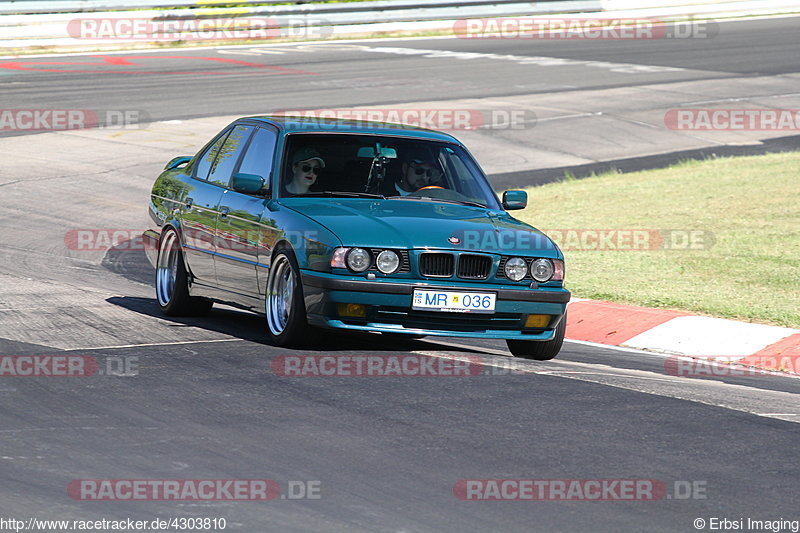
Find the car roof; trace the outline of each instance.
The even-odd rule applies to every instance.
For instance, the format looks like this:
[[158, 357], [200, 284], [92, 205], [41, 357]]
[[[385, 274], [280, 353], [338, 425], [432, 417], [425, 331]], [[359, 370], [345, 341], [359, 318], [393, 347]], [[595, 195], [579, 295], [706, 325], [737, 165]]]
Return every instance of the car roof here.
[[335, 133], [401, 136], [449, 142], [461, 143], [452, 136], [438, 131], [413, 126], [390, 123], [319, 117], [321, 118], [294, 116], [278, 116], [264, 115], [247, 117], [239, 119], [266, 123], [274, 125], [284, 133]]

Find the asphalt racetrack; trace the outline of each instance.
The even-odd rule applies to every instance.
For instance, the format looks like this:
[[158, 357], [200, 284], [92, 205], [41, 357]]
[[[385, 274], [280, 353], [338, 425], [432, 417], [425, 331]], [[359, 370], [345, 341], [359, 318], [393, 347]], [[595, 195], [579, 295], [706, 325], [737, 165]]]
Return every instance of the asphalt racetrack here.
[[[0, 494], [4, 518], [81, 520], [118, 519], [225, 518], [228, 532], [572, 532], [709, 531], [713, 520], [798, 520], [800, 381], [788, 377], [738, 376], [698, 379], [673, 376], [664, 356], [567, 342], [558, 359], [543, 363], [512, 359], [502, 342], [431, 339], [400, 341], [376, 335], [329, 335], [306, 350], [279, 349], [266, 344], [262, 318], [219, 306], [206, 318], [171, 319], [160, 314], [154, 298], [151, 268], [133, 239], [144, 227], [150, 185], [168, 159], [193, 153], [234, 117], [296, 109], [462, 109], [495, 117], [519, 110], [526, 119], [515, 128], [481, 127], [456, 130], [500, 189], [554, 179], [565, 168], [595, 169], [625, 161], [634, 169], [665, 163], [687, 152], [748, 153], [798, 147], [790, 132], [683, 132], [665, 128], [663, 117], [672, 108], [730, 102], [732, 107], [800, 108], [800, 43], [797, 17], [718, 23], [713, 37], [648, 41], [567, 42], [437, 39], [253, 46], [0, 59], [0, 87], [4, 109], [73, 109], [135, 117], [129, 128], [96, 128], [68, 131], [5, 130], [0, 139], [0, 356], [70, 356], [99, 365], [92, 376], [64, 378], [0, 377]], [[280, 492], [270, 501], [160, 501], [156, 498], [93, 502], [74, 489], [79, 480], [219, 480], [274, 480]], [[276, 370], [287, 357], [325, 354], [478, 361], [480, 371], [471, 376], [387, 377], [290, 377]], [[537, 501], [493, 501], [485, 480], [553, 480], [559, 480], [636, 480], [661, 488], [657, 494], [568, 501], [558, 496]], [[83, 246], [69, 236], [80, 230], [118, 232], [111, 245], [99, 238]]]

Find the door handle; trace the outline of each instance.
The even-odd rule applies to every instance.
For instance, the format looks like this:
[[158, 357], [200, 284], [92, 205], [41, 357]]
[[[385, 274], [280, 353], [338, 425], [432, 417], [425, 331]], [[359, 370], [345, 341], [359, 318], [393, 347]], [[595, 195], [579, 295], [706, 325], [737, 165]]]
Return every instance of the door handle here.
[[225, 206], [220, 208], [220, 212], [221, 218], [227, 218], [227, 216], [229, 212], [229, 208]]

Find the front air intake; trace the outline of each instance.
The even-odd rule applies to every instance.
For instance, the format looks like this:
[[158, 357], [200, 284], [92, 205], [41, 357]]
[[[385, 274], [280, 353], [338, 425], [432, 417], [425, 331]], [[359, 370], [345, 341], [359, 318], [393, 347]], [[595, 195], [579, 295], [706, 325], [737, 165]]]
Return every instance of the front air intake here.
[[420, 274], [427, 277], [438, 277], [447, 278], [452, 277], [454, 273], [455, 261], [454, 255], [450, 253], [437, 253], [427, 252], [420, 255], [419, 262], [419, 266]]

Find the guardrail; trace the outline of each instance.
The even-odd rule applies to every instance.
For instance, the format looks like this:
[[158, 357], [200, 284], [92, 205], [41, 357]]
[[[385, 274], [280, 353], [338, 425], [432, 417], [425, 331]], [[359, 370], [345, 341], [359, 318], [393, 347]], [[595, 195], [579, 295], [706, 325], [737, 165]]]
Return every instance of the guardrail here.
[[[551, 14], [601, 12], [608, 9], [628, 9], [633, 16], [641, 8], [674, 6], [674, 14], [686, 14], [706, 12], [768, 9], [774, 6], [794, 8], [797, 0], [694, 0], [696, 5], [684, 5], [688, 0], [540, 0], [534, 3], [515, 0], [372, 0], [361, 2], [303, 2], [295, 0], [279, 5], [263, 5], [263, 0], [100, 0], [7, 0], [0, 2], [0, 50], [17, 50], [31, 47], [44, 48], [60, 47], [105, 48], [133, 42], [139, 43], [156, 42], [161, 44], [195, 40], [200, 32], [191, 28], [215, 23], [223, 28], [232, 21], [252, 31], [252, 24], [269, 32], [260, 39], [291, 38], [321, 39], [326, 37], [405, 31], [433, 31], [451, 28], [456, 19], [522, 16], [545, 16]], [[138, 23], [152, 33], [129, 38], [116, 39], [106, 36], [95, 42], [82, 36], [75, 37], [76, 23], [81, 24], [90, 18], [96, 21]], [[168, 21], [179, 21], [182, 31], [174, 32]], [[223, 7], [214, 4], [228, 1], [239, 7]], [[232, 40], [253, 41], [246, 36]]]
[[[378, 31], [399, 31], [405, 29], [396, 24], [412, 23], [421, 31], [447, 29], [447, 22], [459, 19], [599, 11], [601, 7], [601, 0], [541, 0], [537, 2], [527, 2], [516, 0], [389, 0], [336, 3], [299, 3], [280, 5], [257, 5], [233, 8], [219, 7], [187, 0], [135, 0], [133, 5], [166, 6], [164, 1], [169, 1], [169, 9], [155, 10], [124, 10], [94, 11], [98, 9], [122, 5], [120, 0], [85, 0], [69, 11], [57, 11], [56, 7], [65, 3], [60, 0], [47, 0], [43, 2], [24, 1], [0, 3], [0, 48], [87, 46], [90, 41], [74, 39], [74, 22], [89, 18], [113, 21], [122, 19], [148, 22], [149, 27], [167, 26], [166, 21], [181, 21], [184, 27], [189, 26], [188, 21], [229, 20], [268, 24], [271, 31], [269, 38], [288, 37], [303, 37], [296, 29], [305, 28], [311, 37], [324, 38], [334, 34], [345, 35]], [[165, 39], [163, 34], [150, 40], [162, 43], [191, 40], [192, 36]], [[58, 12], [10, 14], [14, 11], [34, 8]], [[105, 39], [96, 45], [112, 45], [122, 43], [126, 40]], [[136, 38], [137, 43], [146, 42], [147, 39]], [[12, 11], [9, 3], [17, 6]], [[191, 9], [187, 6], [203, 6]]]
[[[576, 0], [540, 0], [536, 2], [523, 2], [515, 0], [385, 0], [354, 2], [333, 2], [326, 0], [315, 1], [301, 0], [289, 0], [280, 5], [264, 5], [266, 0], [230, 0], [231, 4], [251, 6], [244, 9], [278, 14], [321, 13], [335, 13], [401, 10], [408, 9], [412, 10], [501, 6], [508, 4], [524, 5], [526, 10], [536, 10], [536, 4], [600, 4], [599, 0], [593, 2]], [[127, 11], [135, 9], [165, 9], [169, 10], [182, 9], [220, 10], [227, 8], [213, 5], [216, 3], [224, 5], [223, 1], [205, 2], [194, 0], [136, 0], [132, 2], [121, 0], [5, 0], [0, 2], [0, 14], [23, 14], [78, 13], [108, 11]]]

